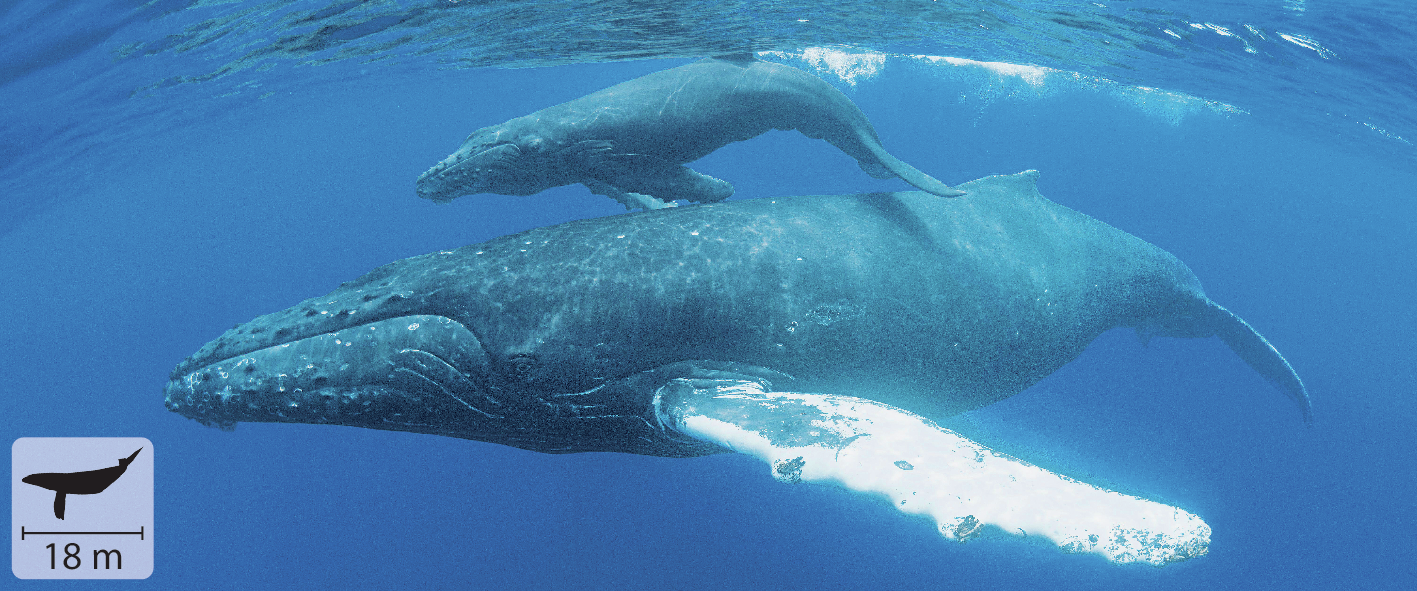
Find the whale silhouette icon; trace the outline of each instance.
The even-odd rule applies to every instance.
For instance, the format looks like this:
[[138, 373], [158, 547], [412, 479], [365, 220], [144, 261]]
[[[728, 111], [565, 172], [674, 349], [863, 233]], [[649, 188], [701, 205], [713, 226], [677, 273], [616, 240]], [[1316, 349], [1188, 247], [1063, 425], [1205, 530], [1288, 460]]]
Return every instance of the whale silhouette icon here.
[[142, 447], [126, 458], [119, 459], [117, 466], [88, 471], [64, 473], [37, 473], [22, 477], [22, 482], [50, 490], [56, 493], [53, 508], [56, 519], [64, 520], [66, 495], [71, 494], [82, 494], [87, 495], [101, 493], [126, 472], [126, 470], [142, 449]]

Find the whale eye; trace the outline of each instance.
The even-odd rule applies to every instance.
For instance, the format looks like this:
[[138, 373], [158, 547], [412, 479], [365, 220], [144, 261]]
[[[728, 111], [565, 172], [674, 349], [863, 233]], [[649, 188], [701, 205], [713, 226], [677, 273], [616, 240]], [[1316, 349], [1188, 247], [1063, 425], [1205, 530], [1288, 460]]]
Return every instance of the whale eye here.
[[512, 373], [520, 377], [530, 377], [531, 372], [535, 369], [536, 363], [534, 358], [528, 354], [515, 354], [507, 360], [508, 365]]
[[504, 143], [491, 146], [477, 153], [472, 159], [475, 160], [485, 166], [489, 165], [502, 164], [521, 156], [521, 150], [518, 145], [510, 143]]

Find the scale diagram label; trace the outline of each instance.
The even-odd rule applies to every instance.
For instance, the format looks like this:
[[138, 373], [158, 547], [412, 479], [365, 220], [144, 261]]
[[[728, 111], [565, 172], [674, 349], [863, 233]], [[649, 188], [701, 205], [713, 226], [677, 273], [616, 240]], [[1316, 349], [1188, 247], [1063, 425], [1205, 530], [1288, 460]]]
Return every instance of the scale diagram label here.
[[17, 438], [12, 447], [12, 572], [21, 579], [145, 579], [153, 572], [154, 480], [154, 452], [152, 443], [145, 438]]

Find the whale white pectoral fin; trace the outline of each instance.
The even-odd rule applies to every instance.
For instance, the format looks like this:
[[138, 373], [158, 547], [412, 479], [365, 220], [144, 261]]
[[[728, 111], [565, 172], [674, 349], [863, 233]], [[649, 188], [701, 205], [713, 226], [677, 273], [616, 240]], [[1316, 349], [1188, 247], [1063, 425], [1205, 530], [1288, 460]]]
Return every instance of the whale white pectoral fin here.
[[667, 387], [659, 389], [655, 401], [658, 420], [667, 429], [764, 460], [772, 466], [774, 478], [788, 482], [804, 481], [835, 484], [854, 491], [884, 495], [902, 512], [930, 516], [945, 537], [963, 542], [993, 526], [1006, 533], [1044, 537], [1068, 552], [1100, 554], [1115, 563], [1139, 562], [1159, 565], [1205, 555], [1211, 530], [1199, 517], [1178, 508], [1110, 491], [1064, 477], [995, 452], [909, 412], [870, 400], [842, 396], [764, 391], [759, 382], [743, 381], [715, 388]]
[[1293, 368], [1272, 344], [1241, 318], [1215, 302], [1207, 300], [1215, 332], [1237, 356], [1297, 404], [1306, 423], [1312, 423], [1312, 410], [1305, 386]]

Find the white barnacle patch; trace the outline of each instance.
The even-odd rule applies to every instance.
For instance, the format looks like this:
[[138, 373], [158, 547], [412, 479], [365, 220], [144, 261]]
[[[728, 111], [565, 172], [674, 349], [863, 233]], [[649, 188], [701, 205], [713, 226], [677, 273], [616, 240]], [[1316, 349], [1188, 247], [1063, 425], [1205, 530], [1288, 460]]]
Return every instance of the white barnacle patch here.
[[791, 484], [797, 483], [801, 481], [801, 474], [805, 461], [802, 455], [794, 458], [777, 460], [773, 462], [773, 475], [775, 479]]
[[[803, 481], [834, 484], [851, 490], [885, 496], [902, 512], [931, 517], [945, 537], [962, 542], [983, 534], [987, 525], [1005, 533], [1046, 538], [1068, 552], [1098, 553], [1117, 563], [1142, 562], [1158, 566], [1206, 554], [1211, 530], [1200, 518], [1181, 509], [1095, 487], [995, 452], [909, 412], [870, 400], [839, 396], [763, 391], [755, 382], [707, 390], [694, 404], [677, 403], [665, 409], [655, 404], [661, 422], [686, 435], [762, 459], [772, 466], [774, 478], [789, 482]], [[731, 398], [737, 413], [700, 413], [696, 407], [708, 407]]]
[[418, 329], [420, 325], [419, 323], [413, 323], [409, 325], [408, 326], [408, 330], [413, 331]]

